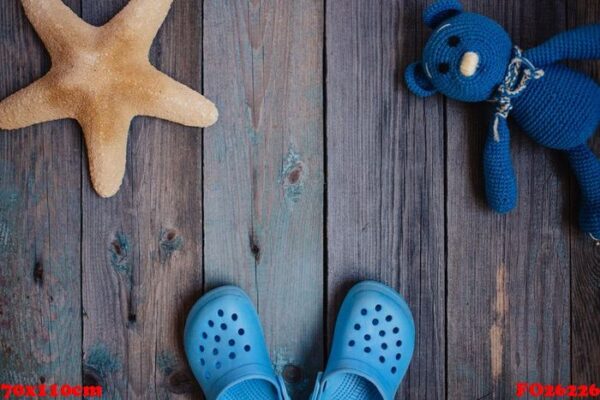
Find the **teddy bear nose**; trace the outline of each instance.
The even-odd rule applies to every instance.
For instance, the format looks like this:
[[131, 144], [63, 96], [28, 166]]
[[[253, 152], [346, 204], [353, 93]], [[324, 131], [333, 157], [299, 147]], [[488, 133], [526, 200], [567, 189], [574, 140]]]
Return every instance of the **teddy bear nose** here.
[[469, 51], [464, 54], [461, 61], [460, 66], [460, 71], [463, 76], [468, 77], [472, 77], [476, 72], [479, 65], [480, 58], [478, 54], [474, 52]]

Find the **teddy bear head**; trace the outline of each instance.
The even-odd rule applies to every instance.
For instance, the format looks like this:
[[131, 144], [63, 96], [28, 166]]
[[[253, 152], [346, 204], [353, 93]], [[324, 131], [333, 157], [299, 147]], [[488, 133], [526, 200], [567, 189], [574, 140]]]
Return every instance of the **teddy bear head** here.
[[439, 92], [453, 99], [468, 102], [480, 102], [491, 98], [497, 88], [503, 80], [512, 56], [512, 42], [507, 32], [496, 22], [479, 14], [463, 12], [461, 3], [457, 0], [440, 0], [429, 7], [424, 14], [424, 23], [434, 30], [425, 47], [422, 61], [411, 64], [406, 70], [405, 77], [409, 89], [418, 96], [429, 96]]

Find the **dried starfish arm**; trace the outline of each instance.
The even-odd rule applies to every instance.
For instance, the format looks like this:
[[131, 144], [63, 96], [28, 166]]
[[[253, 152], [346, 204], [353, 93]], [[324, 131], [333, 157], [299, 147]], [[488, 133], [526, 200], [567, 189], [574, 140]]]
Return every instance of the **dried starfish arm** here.
[[24, 9], [28, 18], [50, 53], [51, 57], [58, 53], [64, 52], [66, 46], [75, 45], [77, 40], [90, 34], [95, 29], [80, 18], [66, 5], [60, 0], [21, 0]]
[[87, 116], [79, 119], [83, 131], [88, 154], [89, 172], [94, 188], [101, 197], [110, 197], [117, 193], [121, 185], [125, 172], [128, 134], [132, 118], [129, 114], [113, 110], [113, 113], [95, 114], [91, 117]]
[[188, 126], [199, 127], [206, 127], [215, 123], [218, 118], [218, 111], [214, 104], [199, 93], [184, 85], [155, 69], [149, 69], [145, 74], [144, 80], [145, 84], [138, 87], [139, 92], [137, 97], [141, 99], [138, 112], [142, 115], [160, 118]]
[[52, 59], [52, 68], [45, 77], [0, 102], [0, 129], [15, 129], [55, 119], [75, 118], [82, 126], [89, 157], [89, 169], [93, 185], [100, 196], [110, 197], [119, 190], [125, 171], [128, 133], [131, 121], [135, 115], [153, 116], [192, 126], [205, 127], [217, 121], [218, 113], [214, 105], [202, 95], [166, 76], [150, 64], [148, 55], [153, 39], [167, 15], [173, 0], [130, 0], [117, 16], [101, 27], [92, 26], [82, 20], [60, 0], [21, 0], [24, 9], [48, 50]]
[[52, 88], [53, 81], [48, 74], [25, 88], [17, 92], [0, 102], [0, 129], [18, 129], [39, 123], [72, 117], [71, 113], [67, 111], [61, 102], [57, 101], [54, 97], [54, 92]]
[[174, 0], [130, 0], [128, 4], [104, 27], [109, 30], [115, 30], [125, 37], [139, 43], [139, 48], [144, 50], [147, 54], [155, 37], [167, 16], [173, 1]]

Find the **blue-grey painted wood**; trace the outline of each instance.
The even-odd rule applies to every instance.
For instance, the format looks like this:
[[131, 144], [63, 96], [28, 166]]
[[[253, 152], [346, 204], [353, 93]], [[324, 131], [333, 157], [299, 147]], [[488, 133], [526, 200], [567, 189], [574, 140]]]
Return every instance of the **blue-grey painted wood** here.
[[[421, 101], [408, 93], [402, 81], [403, 68], [420, 54], [429, 30], [421, 23], [421, 12], [430, 1], [299, 0], [295, 1], [177, 0], [151, 52], [155, 65], [195, 89], [201, 89], [203, 68], [205, 93], [219, 104], [221, 122], [204, 132], [142, 117], [132, 124], [126, 179], [118, 196], [108, 200], [99, 199], [90, 187], [80, 129], [70, 120], [0, 134], [0, 383], [37, 383], [102, 384], [108, 399], [195, 399], [202, 396], [185, 363], [181, 336], [187, 311], [204, 290], [229, 282], [244, 287], [258, 305], [276, 368], [283, 373], [295, 398], [306, 398], [317, 370], [323, 367], [324, 344], [331, 335], [339, 303], [353, 282], [374, 278], [390, 284], [406, 296], [414, 312], [418, 331], [416, 355], [398, 398], [509, 398], [517, 381], [590, 384], [600, 376], [599, 284], [600, 250], [576, 229], [577, 197], [575, 182], [562, 158], [531, 143], [514, 127], [513, 153], [520, 186], [519, 210], [508, 216], [493, 215], [482, 198], [481, 150], [488, 121], [484, 106], [468, 106], [436, 97]], [[596, 0], [507, 1], [464, 0], [465, 8], [491, 16], [507, 27], [519, 45], [530, 47], [568, 27], [600, 21], [600, 9]], [[0, 99], [31, 82], [49, 68], [49, 61], [17, 0], [4, 0], [0, 8]], [[99, 24], [113, 16], [127, 0], [64, 0], [87, 20]], [[600, 79], [599, 63], [574, 63]], [[324, 152], [327, 160], [327, 196], [324, 200]], [[203, 278], [203, 229], [205, 233], [206, 273]], [[324, 209], [327, 213], [327, 249], [324, 245]]]
[[307, 398], [317, 371], [323, 366], [323, 198], [324, 184], [323, 161], [323, 0], [269, 1], [206, 0], [204, 4], [204, 93], [216, 102], [221, 111], [220, 122], [204, 137], [205, 278], [207, 289], [224, 284], [236, 284], [245, 289], [257, 304], [276, 369], [284, 374], [294, 398]]
[[[105, 388], [106, 398], [129, 399], [175, 398], [196, 399], [200, 396], [198, 385], [190, 375], [183, 350], [182, 337], [187, 311], [202, 292], [202, 202], [201, 194], [202, 131], [148, 118], [137, 118], [130, 129], [126, 178], [120, 191], [114, 198], [101, 199], [93, 192], [84, 175], [82, 247], [83, 251], [84, 371], [86, 382], [100, 382]], [[155, 41], [151, 54], [152, 63], [178, 80], [198, 90], [201, 85], [201, 59], [202, 25], [201, 1], [178, 1], [174, 2], [171, 10]], [[126, 4], [126, 0], [95, 1], [83, 0], [83, 14], [86, 20], [96, 24], [104, 23]]]
[[[568, 207], [568, 167], [559, 155], [532, 143], [516, 126], [512, 127], [512, 153], [519, 186], [518, 209], [506, 216], [497, 215], [485, 205], [482, 170], [482, 150], [491, 115], [490, 104], [471, 106], [448, 100], [446, 115], [447, 136], [448, 306], [448, 352], [447, 356], [448, 398], [487, 398], [502, 399], [514, 397], [516, 382], [536, 382], [568, 384], [570, 379], [570, 337], [569, 262], [570, 256], [569, 237], [571, 226], [564, 212]], [[507, 29], [516, 44], [528, 49], [566, 28], [565, 2], [558, 0], [540, 2], [535, 0], [493, 2], [481, 0], [468, 0], [463, 2], [467, 10], [484, 14], [496, 20]]]
[[[70, 121], [61, 121], [9, 132], [0, 132], [0, 383], [18, 384], [59, 383], [81, 384], [80, 248], [79, 243], [80, 221], [80, 171], [82, 141], [77, 125]], [[18, 0], [2, 1], [0, 13], [0, 100], [42, 76], [49, 68], [49, 60], [41, 43], [27, 19]], [[79, 12], [79, 1], [65, 1], [75, 12]]]
[[327, 220], [328, 244], [328, 326], [331, 334], [339, 304], [352, 284], [362, 279], [375, 279], [395, 287], [405, 296], [414, 314], [417, 330], [417, 345], [412, 365], [397, 398], [442, 399], [445, 395], [445, 322], [444, 285], [445, 273], [444, 210], [444, 138], [443, 101], [439, 98], [423, 101], [409, 94], [403, 83], [403, 69], [418, 56], [425, 33], [420, 17], [422, 2], [338, 0], [327, 2], [327, 148], [328, 216]]
[[[572, 312], [571, 319], [572, 341], [572, 383], [580, 385], [588, 385], [592, 382], [598, 382], [600, 378], [600, 324], [598, 318], [600, 314], [600, 244], [591, 242], [588, 236], [574, 229], [571, 235], [571, 270], [571, 290]], [[600, 2], [593, 0], [568, 0], [567, 22], [570, 29], [584, 24], [600, 23]], [[574, 66], [595, 77], [600, 84], [600, 61], [592, 62], [586, 62], [580, 63], [573, 63]], [[575, 178], [571, 176], [571, 222], [576, 225], [579, 200], [576, 190], [576, 183]], [[600, 158], [600, 130], [592, 142], [597, 154]]]

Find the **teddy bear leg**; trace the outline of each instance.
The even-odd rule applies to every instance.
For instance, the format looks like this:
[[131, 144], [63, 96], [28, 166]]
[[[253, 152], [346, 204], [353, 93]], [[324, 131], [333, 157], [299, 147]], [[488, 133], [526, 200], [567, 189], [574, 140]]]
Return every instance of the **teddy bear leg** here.
[[581, 189], [581, 196], [580, 223], [582, 230], [590, 234], [595, 240], [600, 240], [600, 160], [585, 143], [567, 151], [569, 161], [573, 169]]

